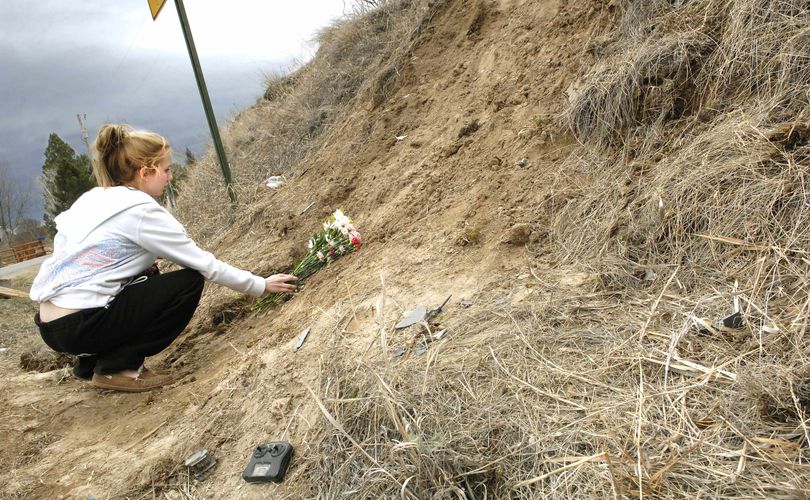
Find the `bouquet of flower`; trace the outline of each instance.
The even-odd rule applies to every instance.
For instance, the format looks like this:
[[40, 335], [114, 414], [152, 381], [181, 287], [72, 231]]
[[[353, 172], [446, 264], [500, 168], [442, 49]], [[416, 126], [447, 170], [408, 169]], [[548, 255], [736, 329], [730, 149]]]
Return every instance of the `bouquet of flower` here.
[[[339, 257], [358, 251], [362, 243], [362, 236], [353, 225], [351, 221], [339, 208], [329, 218], [324, 224], [320, 232], [310, 237], [308, 244], [308, 254], [296, 265], [291, 274], [299, 278], [298, 284], [324, 266], [332, 262]], [[270, 293], [255, 303], [254, 308], [261, 313], [271, 305], [277, 302], [284, 294], [280, 293]]]

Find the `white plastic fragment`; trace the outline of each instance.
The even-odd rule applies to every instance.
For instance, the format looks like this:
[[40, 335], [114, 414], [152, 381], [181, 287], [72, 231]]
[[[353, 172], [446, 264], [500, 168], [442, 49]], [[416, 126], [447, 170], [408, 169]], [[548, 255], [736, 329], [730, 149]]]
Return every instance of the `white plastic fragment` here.
[[294, 350], [296, 350], [296, 351], [301, 348], [308, 336], [310, 332], [310, 327], [307, 327], [299, 333], [297, 340], [294, 346]]
[[425, 316], [427, 312], [426, 306], [420, 305], [415, 309], [411, 311], [407, 311], [403, 316], [401, 320], [393, 327], [396, 329], [400, 329], [405, 328], [412, 325], [424, 320]]
[[270, 176], [261, 184], [269, 188], [275, 189], [280, 187], [286, 183], [286, 181], [283, 176]]

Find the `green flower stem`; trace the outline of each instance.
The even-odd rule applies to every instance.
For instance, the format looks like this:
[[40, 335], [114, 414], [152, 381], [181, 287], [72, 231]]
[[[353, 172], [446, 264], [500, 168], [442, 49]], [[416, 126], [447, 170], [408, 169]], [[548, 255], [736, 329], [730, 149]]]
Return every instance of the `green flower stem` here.
[[[308, 253], [294, 268], [291, 274], [300, 279], [296, 284], [300, 286], [304, 280], [329, 263], [334, 261], [338, 257], [352, 253], [356, 250], [355, 246], [351, 244], [348, 238], [338, 231], [334, 230], [329, 233], [334, 243], [330, 244], [326, 241], [326, 234], [323, 232], [312, 238], [315, 243]], [[253, 310], [262, 313], [286, 295], [281, 293], [271, 293], [258, 300], [253, 306]], [[317, 255], [319, 251], [328, 258], [324, 260], [319, 259]], [[340, 253], [337, 249], [342, 245], [344, 247], [344, 251]], [[329, 255], [330, 248], [335, 250], [334, 255]]]

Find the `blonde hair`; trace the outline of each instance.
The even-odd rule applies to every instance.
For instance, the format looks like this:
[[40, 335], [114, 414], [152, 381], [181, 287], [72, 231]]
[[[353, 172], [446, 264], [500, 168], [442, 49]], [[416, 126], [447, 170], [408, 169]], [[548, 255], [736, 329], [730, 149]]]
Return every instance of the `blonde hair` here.
[[152, 169], [157, 169], [161, 161], [171, 154], [171, 148], [167, 140], [162, 136], [154, 132], [135, 130], [124, 124], [103, 124], [100, 129], [98, 135], [93, 144], [96, 156], [93, 166], [93, 172], [98, 185], [102, 187], [109, 187], [123, 185], [133, 180], [141, 167]]

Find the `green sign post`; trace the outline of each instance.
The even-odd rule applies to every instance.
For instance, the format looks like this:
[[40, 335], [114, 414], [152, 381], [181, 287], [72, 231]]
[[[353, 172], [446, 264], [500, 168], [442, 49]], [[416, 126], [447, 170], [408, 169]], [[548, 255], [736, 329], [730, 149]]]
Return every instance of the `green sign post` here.
[[[183, 0], [175, 0], [175, 2], [185, 41], [189, 54], [199, 91], [217, 155], [219, 160], [229, 198], [235, 204], [236, 196], [231, 183], [231, 173], [219, 133], [218, 128], [197, 54], [184, 6]], [[166, 0], [149, 0], [150, 10], [154, 19], [155, 19]]]

